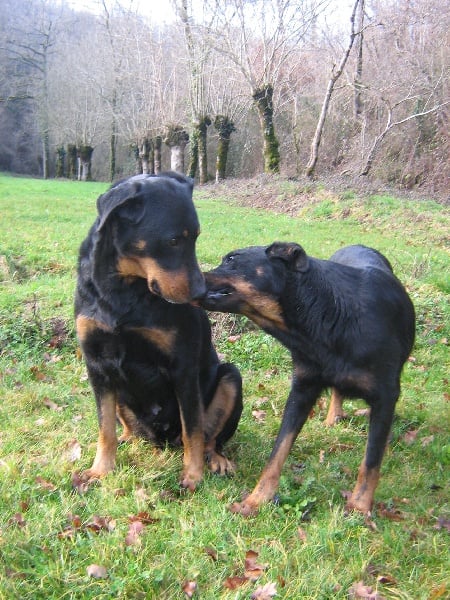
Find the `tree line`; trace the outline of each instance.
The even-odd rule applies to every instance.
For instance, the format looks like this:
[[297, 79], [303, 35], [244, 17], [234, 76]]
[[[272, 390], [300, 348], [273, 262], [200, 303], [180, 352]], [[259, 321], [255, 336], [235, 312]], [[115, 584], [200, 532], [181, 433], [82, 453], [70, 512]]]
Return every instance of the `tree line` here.
[[433, 193], [445, 193], [449, 178], [449, 52], [450, 11], [439, 0], [354, 0], [349, 6], [327, 0], [202, 0], [171, 0], [176, 19], [165, 24], [135, 11], [132, 1], [100, 0], [92, 12], [74, 10], [64, 2], [53, 0], [3, 0], [0, 6], [0, 170], [43, 176], [109, 180], [132, 173], [151, 173], [170, 168], [187, 173], [202, 182], [248, 176], [262, 172], [313, 177], [324, 175], [372, 175], [384, 181], [409, 188], [420, 187]]

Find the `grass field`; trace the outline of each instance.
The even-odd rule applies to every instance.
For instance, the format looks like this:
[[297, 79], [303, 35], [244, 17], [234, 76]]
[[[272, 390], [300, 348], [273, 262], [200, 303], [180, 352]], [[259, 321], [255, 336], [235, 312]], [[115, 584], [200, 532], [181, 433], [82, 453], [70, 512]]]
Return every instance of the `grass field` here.
[[450, 215], [447, 209], [431, 201], [407, 201], [387, 196], [327, 195], [290, 216], [242, 207], [225, 197], [211, 199], [206, 186], [194, 195], [202, 229], [196, 252], [204, 269], [216, 265], [222, 255], [233, 248], [284, 239], [301, 243], [308, 253], [325, 259], [341, 245], [360, 242], [386, 253], [417, 306], [417, 341], [411, 358], [404, 368], [402, 393], [377, 495], [377, 504], [373, 519], [343, 513], [345, 491], [352, 489], [365, 444], [367, 423], [362, 401], [346, 402], [349, 418], [330, 430], [322, 426], [327, 404], [321, 400], [300, 435], [285, 466], [277, 501], [264, 506], [257, 517], [246, 519], [230, 513], [227, 507], [251, 490], [271, 450], [290, 383], [290, 359], [284, 348], [241, 318], [213, 316], [217, 349], [240, 367], [244, 378], [245, 410], [237, 434], [225, 448], [238, 467], [235, 477], [223, 479], [207, 474], [195, 494], [180, 493], [177, 482], [181, 466], [180, 450], [156, 450], [139, 439], [119, 448], [117, 470], [83, 494], [72, 487], [72, 474], [90, 466], [95, 452], [97, 429], [95, 405], [74, 336], [72, 308], [77, 250], [95, 216], [95, 200], [106, 184], [46, 181], [0, 176], [0, 599], [171, 599], [192, 597], [206, 599], [276, 598], [321, 600], [355, 598], [418, 600], [449, 598], [449, 463]]

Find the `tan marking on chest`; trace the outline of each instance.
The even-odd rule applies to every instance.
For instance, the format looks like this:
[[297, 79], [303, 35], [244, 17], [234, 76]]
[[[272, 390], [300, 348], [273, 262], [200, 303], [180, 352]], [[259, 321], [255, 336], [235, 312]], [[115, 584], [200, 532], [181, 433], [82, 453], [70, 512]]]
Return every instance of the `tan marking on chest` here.
[[134, 331], [156, 346], [165, 354], [171, 355], [174, 349], [176, 340], [176, 329], [166, 329], [154, 327], [155, 328], [137, 327], [133, 327], [128, 330]]
[[111, 332], [112, 330], [109, 326], [97, 320], [87, 317], [83, 315], [78, 315], [76, 319], [76, 329], [79, 340], [82, 342], [94, 331], [99, 330], [106, 332]]

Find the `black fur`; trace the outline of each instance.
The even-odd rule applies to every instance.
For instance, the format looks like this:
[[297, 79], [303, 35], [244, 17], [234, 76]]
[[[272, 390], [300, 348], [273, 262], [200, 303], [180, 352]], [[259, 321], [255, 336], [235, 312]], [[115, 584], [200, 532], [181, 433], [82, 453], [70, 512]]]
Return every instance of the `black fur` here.
[[413, 346], [415, 330], [415, 318], [413, 305], [403, 286], [395, 276], [388, 260], [375, 250], [359, 245], [340, 249], [328, 261], [308, 257], [302, 247], [294, 243], [275, 243], [268, 247], [252, 247], [234, 251], [225, 256], [221, 265], [206, 275], [208, 293], [201, 303], [209, 310], [240, 313], [246, 315], [283, 343], [291, 352], [294, 369], [292, 386], [277, 439], [268, 464], [252, 494], [241, 504], [234, 505], [234, 511], [246, 514], [256, 511], [259, 504], [272, 497], [278, 484], [282, 464], [322, 390], [328, 387], [333, 388], [332, 404], [327, 421], [328, 425], [341, 416], [342, 397], [362, 397], [371, 407], [369, 436], [365, 458], [361, 464], [357, 483], [348, 505], [365, 513], [371, 510], [380, 467], [400, 390], [400, 374]]
[[213, 471], [224, 473], [231, 470], [233, 465], [217, 452], [236, 429], [242, 409], [241, 377], [238, 370], [231, 364], [221, 364], [212, 343], [210, 325], [204, 309], [190, 304], [205, 293], [205, 284], [195, 256], [195, 244], [199, 231], [198, 219], [192, 200], [192, 181], [178, 174], [168, 173], [157, 176], [136, 176], [116, 184], [97, 200], [98, 216], [80, 250], [75, 305], [77, 332], [97, 404], [100, 430], [96, 457], [93, 466], [83, 474], [86, 479], [101, 477], [114, 467], [117, 442], [115, 427], [116, 413], [124, 428], [123, 440], [134, 434], [144, 436], [156, 444], [179, 443], [181, 435], [184, 446], [184, 468], [180, 484], [193, 490], [202, 476], [205, 452]]

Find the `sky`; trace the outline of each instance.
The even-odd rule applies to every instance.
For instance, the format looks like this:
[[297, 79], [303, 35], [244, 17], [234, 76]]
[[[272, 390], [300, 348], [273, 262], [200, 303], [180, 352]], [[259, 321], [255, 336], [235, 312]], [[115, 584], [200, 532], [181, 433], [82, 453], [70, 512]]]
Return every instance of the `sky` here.
[[[174, 12], [173, 12], [170, 0], [125, 0], [121, 3], [127, 7], [131, 7], [141, 14], [149, 18], [153, 21], [162, 22], [169, 22], [174, 20]], [[65, 3], [76, 10], [86, 10], [94, 13], [101, 10], [102, 5], [101, 0], [67, 0]], [[106, 0], [107, 5], [111, 4], [110, 0]]]

